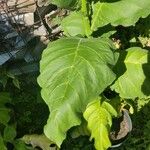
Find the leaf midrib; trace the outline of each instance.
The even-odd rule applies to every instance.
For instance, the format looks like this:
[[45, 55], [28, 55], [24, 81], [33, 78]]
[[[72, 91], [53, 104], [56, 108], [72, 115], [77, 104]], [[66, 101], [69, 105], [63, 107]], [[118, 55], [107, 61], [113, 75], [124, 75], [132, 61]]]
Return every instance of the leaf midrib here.
[[95, 22], [96, 22], [99, 14], [101, 10], [104, 3], [102, 3], [95, 16], [96, 16], [92, 22], [91, 29], [93, 32], [94, 30]]
[[62, 99], [62, 101], [63, 101], [66, 95], [68, 87], [69, 87], [70, 79], [69, 81], [70, 77], [70, 76], [72, 73], [75, 63], [79, 49], [80, 44], [82, 41], [82, 39], [80, 39], [77, 45], [77, 47], [75, 53], [74, 59], [72, 65], [70, 66], [71, 68], [72, 69], [68, 71], [68, 78], [67, 76], [68, 80], [65, 84], [66, 84], [66, 89], [65, 87], [64, 95]]

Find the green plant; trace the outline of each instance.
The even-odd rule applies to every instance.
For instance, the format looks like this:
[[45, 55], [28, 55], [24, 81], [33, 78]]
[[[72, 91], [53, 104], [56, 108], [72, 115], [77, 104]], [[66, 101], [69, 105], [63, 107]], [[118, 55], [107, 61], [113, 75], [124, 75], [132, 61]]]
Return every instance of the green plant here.
[[16, 132], [16, 128], [15, 125], [11, 119], [11, 116], [12, 110], [6, 105], [11, 104], [11, 99], [9, 94], [5, 92], [1, 92], [0, 95], [0, 149], [2, 150], [6, 150], [10, 149], [9, 145], [12, 145], [15, 149], [16, 150], [27, 150], [27, 148], [26, 148], [24, 143], [21, 140], [17, 139], [17, 140], [15, 139], [17, 134]]
[[[121, 102], [122, 100], [128, 103], [130, 99], [134, 100], [139, 99], [147, 99], [150, 95], [150, 90], [149, 86], [150, 80], [150, 62], [149, 51], [139, 47], [132, 47], [123, 51], [116, 49], [110, 37], [110, 32], [114, 33], [115, 27], [120, 25], [125, 26], [130, 26], [135, 24], [139, 18], [146, 18], [150, 13], [149, 11], [150, 7], [150, 0], [145, 0], [141, 1], [137, 0], [105, 0], [101, 1], [95, 0], [82, 0], [80, 4], [75, 0], [70, 1], [56, 0], [51, 1], [61, 7], [71, 8], [69, 16], [68, 16], [62, 20], [61, 27], [65, 36], [49, 44], [47, 48], [44, 50], [40, 64], [40, 75], [38, 78], [38, 82], [42, 89], [41, 93], [43, 98], [48, 106], [50, 111], [50, 114], [44, 130], [45, 135], [58, 145], [60, 147], [63, 141], [66, 137], [66, 134], [69, 129], [74, 126], [81, 125], [84, 117], [87, 122], [88, 126], [87, 126], [91, 134], [91, 139], [94, 138], [95, 144], [95, 148], [98, 150], [107, 150], [111, 145], [109, 134], [112, 123], [112, 118], [119, 116], [118, 108], [113, 105], [107, 98], [100, 98], [99, 95], [103, 97], [104, 93], [103, 92], [107, 89], [114, 91], [120, 96], [119, 108], [123, 106]], [[111, 27], [107, 29], [107, 31], [105, 27]]]
[[7, 71], [5, 67], [1, 68], [0, 69], [0, 84], [4, 87], [2, 88], [6, 88], [6, 86], [9, 80], [11, 79], [14, 86], [18, 88], [20, 88], [19, 81], [16, 76], [15, 76], [12, 74], [8, 72]]

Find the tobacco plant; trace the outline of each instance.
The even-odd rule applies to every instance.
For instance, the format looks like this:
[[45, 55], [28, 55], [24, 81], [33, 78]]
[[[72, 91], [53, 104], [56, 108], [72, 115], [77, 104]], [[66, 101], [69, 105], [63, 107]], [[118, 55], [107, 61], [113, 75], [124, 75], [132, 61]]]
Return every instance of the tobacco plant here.
[[61, 23], [61, 28], [63, 32], [64, 36], [54, 42], [50, 42], [46, 49], [43, 52], [40, 64], [40, 75], [38, 78], [38, 82], [42, 89], [41, 93], [44, 100], [49, 107], [50, 113], [47, 123], [44, 128], [44, 132], [46, 136], [60, 147], [66, 136], [67, 131], [74, 126], [81, 127], [86, 120], [87, 129], [90, 133], [91, 137], [95, 142], [95, 148], [98, 150], [107, 150], [111, 145], [109, 134], [112, 123], [112, 118], [118, 116], [119, 112], [117, 107], [111, 103], [111, 99], [104, 98], [103, 92], [107, 89], [114, 91], [119, 95], [120, 99], [127, 101], [131, 99], [135, 101], [149, 98], [150, 94], [150, 68], [149, 51], [140, 47], [131, 47], [124, 50], [120, 50], [115, 47], [113, 42], [110, 37], [116, 31], [115, 26], [132, 26], [141, 18], [147, 17], [150, 13], [150, 0], [66, 0], [52, 0], [51, 2], [62, 8], [69, 9], [70, 11], [69, 15], [64, 18]]

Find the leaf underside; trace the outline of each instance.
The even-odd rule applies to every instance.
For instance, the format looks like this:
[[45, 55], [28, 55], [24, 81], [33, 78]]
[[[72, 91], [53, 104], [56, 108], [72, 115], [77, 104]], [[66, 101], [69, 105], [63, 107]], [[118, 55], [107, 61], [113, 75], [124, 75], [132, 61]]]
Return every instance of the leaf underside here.
[[48, 138], [55, 142], [59, 147], [64, 139], [65, 139], [67, 130], [76, 125], [80, 125], [81, 121], [81, 116], [85, 109], [87, 105], [92, 99], [96, 97], [109, 85], [114, 81], [115, 75], [109, 67], [108, 64], [114, 64], [114, 57], [113, 53], [111, 49], [111, 45], [109, 41], [105, 39], [93, 39], [71, 38], [63, 38], [49, 44], [46, 50], [44, 50], [40, 64], [40, 70], [41, 74], [38, 78], [38, 82], [42, 89], [41, 93], [43, 98], [47, 104], [50, 110], [50, 115], [48, 119], [47, 124], [44, 129], [44, 132]]

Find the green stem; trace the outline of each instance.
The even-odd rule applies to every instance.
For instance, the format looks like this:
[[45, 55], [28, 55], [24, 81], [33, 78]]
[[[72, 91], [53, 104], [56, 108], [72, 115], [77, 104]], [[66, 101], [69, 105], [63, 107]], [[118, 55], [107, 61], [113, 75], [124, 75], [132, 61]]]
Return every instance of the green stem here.
[[87, 14], [87, 8], [86, 3], [87, 5], [87, 0], [82, 0], [82, 6], [81, 10], [86, 16]]

